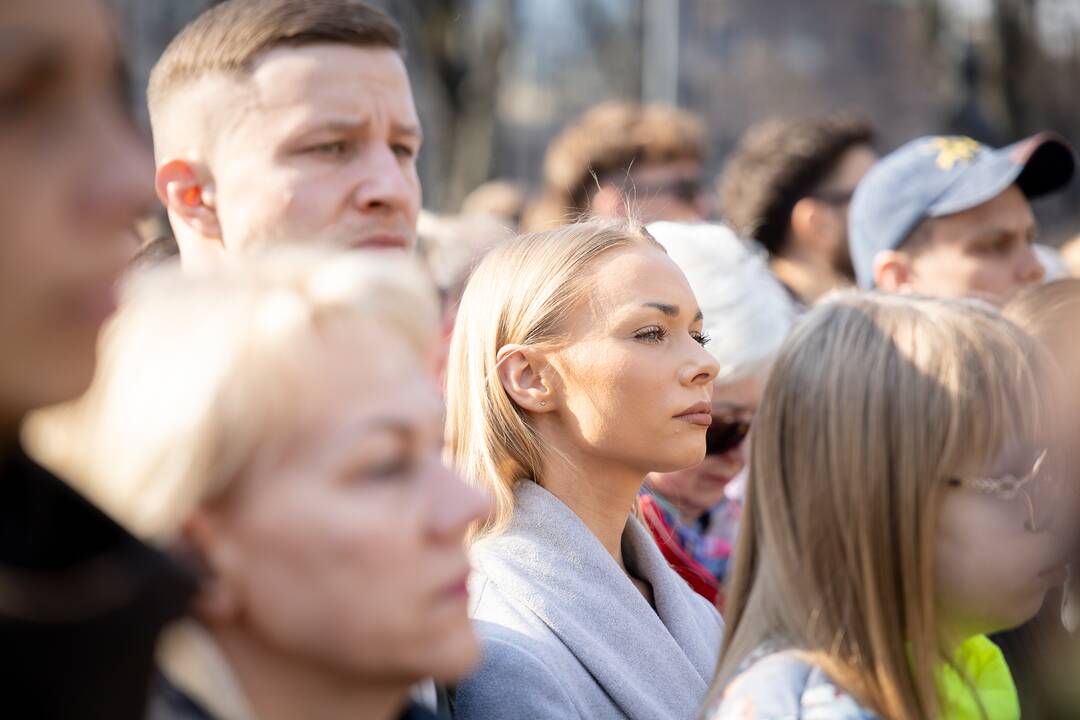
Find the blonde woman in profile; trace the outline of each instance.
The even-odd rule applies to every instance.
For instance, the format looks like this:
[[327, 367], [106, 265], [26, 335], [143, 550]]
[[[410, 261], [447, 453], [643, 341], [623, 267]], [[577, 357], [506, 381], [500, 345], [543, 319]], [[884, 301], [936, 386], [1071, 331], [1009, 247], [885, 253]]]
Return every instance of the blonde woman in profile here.
[[88, 394], [77, 404], [37, 417], [29, 429], [30, 446], [48, 465], [69, 470], [77, 486], [138, 535], [184, 552], [205, 575], [191, 621], [173, 630], [160, 650], [163, 679], [150, 714], [154, 720], [272, 720], [280, 718], [420, 719], [434, 716], [417, 706], [406, 707], [410, 686], [427, 676], [451, 682], [473, 667], [480, 648], [467, 616], [465, 531], [487, 508], [487, 501], [441, 464], [443, 408], [431, 372], [437, 315], [434, 293], [410, 263], [368, 256], [290, 252], [259, 259], [204, 277], [183, 277], [174, 269], [157, 269], [137, 278], [103, 336], [100, 368]]
[[1016, 720], [1020, 711], [1013, 679], [1000, 651], [985, 635], [1022, 624], [1038, 611], [1048, 590], [1062, 581], [1076, 499], [1064, 484], [1050, 361], [1035, 341], [984, 303], [876, 295], [847, 295], [814, 308], [797, 327], [774, 363], [756, 419], [747, 498], [728, 609], [728, 631], [706, 717], [710, 720], [770, 718]]
[[457, 469], [495, 496], [495, 511], [474, 530], [471, 610], [485, 648], [481, 669], [456, 688], [452, 704], [455, 716], [466, 720], [558, 718], [660, 720], [691, 719], [703, 700], [714, 668], [723, 626], [718, 612], [670, 569], [648, 532], [631, 513], [645, 474], [691, 467], [703, 459], [716, 363], [703, 348], [702, 316], [684, 275], [643, 228], [626, 222], [597, 220], [518, 238], [496, 248], [478, 267], [465, 290], [456, 324], [448, 368], [448, 445]]

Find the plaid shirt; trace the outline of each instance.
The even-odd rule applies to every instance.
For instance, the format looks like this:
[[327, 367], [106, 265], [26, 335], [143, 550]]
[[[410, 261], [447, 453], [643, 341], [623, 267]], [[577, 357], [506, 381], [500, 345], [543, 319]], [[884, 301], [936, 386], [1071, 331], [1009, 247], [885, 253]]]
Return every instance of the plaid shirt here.
[[643, 486], [640, 494], [652, 496], [668, 524], [674, 530], [675, 536], [681, 548], [715, 577], [721, 583], [726, 574], [742, 509], [741, 500], [726, 498], [691, 525], [683, 522], [674, 506], [657, 493]]

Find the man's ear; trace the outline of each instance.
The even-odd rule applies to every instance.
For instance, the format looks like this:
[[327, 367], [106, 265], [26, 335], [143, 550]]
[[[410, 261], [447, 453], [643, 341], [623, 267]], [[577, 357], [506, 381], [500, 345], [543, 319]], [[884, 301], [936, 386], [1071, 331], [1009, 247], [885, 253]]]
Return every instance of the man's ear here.
[[827, 205], [812, 198], [802, 198], [793, 207], [790, 218], [791, 241], [799, 248], [816, 256], [833, 257], [835, 240], [839, 236], [835, 215]]
[[875, 287], [886, 292], [896, 293], [900, 292], [911, 291], [915, 277], [911, 255], [899, 250], [882, 250], [874, 257], [873, 272]]
[[155, 177], [155, 187], [158, 196], [173, 217], [177, 217], [204, 238], [220, 240], [222, 235], [216, 207], [216, 200], [213, 182], [208, 170], [204, 165], [174, 158], [158, 168]]
[[241, 612], [240, 595], [235, 584], [235, 572], [239, 566], [236, 549], [232, 542], [221, 533], [220, 525], [209, 510], [197, 507], [182, 525], [181, 536], [184, 548], [190, 552], [199, 565], [203, 575], [200, 579], [200, 588], [195, 601], [195, 611], [200, 620], [209, 624], [228, 622], [236, 618]]
[[533, 413], [543, 413], [556, 409], [556, 398], [550, 384], [544, 375], [549, 366], [544, 354], [535, 348], [518, 345], [506, 345], [497, 352], [497, 369], [501, 384], [514, 403], [523, 409]]

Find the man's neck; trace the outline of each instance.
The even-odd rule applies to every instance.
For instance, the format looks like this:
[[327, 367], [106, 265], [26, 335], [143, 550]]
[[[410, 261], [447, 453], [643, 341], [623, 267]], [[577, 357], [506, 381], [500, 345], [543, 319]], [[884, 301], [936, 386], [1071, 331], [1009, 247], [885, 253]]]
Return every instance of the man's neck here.
[[366, 683], [354, 676], [336, 675], [325, 668], [313, 667], [311, 662], [281, 654], [276, 648], [257, 639], [249, 632], [238, 630], [213, 633], [233, 669], [256, 716], [261, 720], [285, 720], [302, 717], [314, 720], [392, 720], [398, 717], [407, 703], [409, 683]]
[[773, 273], [786, 285], [807, 305], [811, 305], [831, 290], [850, 285], [850, 281], [835, 270], [831, 265], [803, 255], [787, 255], [771, 258], [770, 265]]

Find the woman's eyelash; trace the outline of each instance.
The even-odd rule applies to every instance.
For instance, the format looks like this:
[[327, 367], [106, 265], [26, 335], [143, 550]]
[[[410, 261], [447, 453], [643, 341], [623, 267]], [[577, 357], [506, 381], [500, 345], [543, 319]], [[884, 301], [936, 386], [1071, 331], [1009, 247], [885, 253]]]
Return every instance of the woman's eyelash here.
[[703, 347], [707, 345], [711, 340], [711, 336], [705, 333], [699, 333], [692, 333], [692, 337], [697, 343]]
[[651, 342], [660, 342], [667, 336], [667, 332], [663, 328], [657, 327], [641, 329], [633, 336], [637, 339], [645, 340]]

